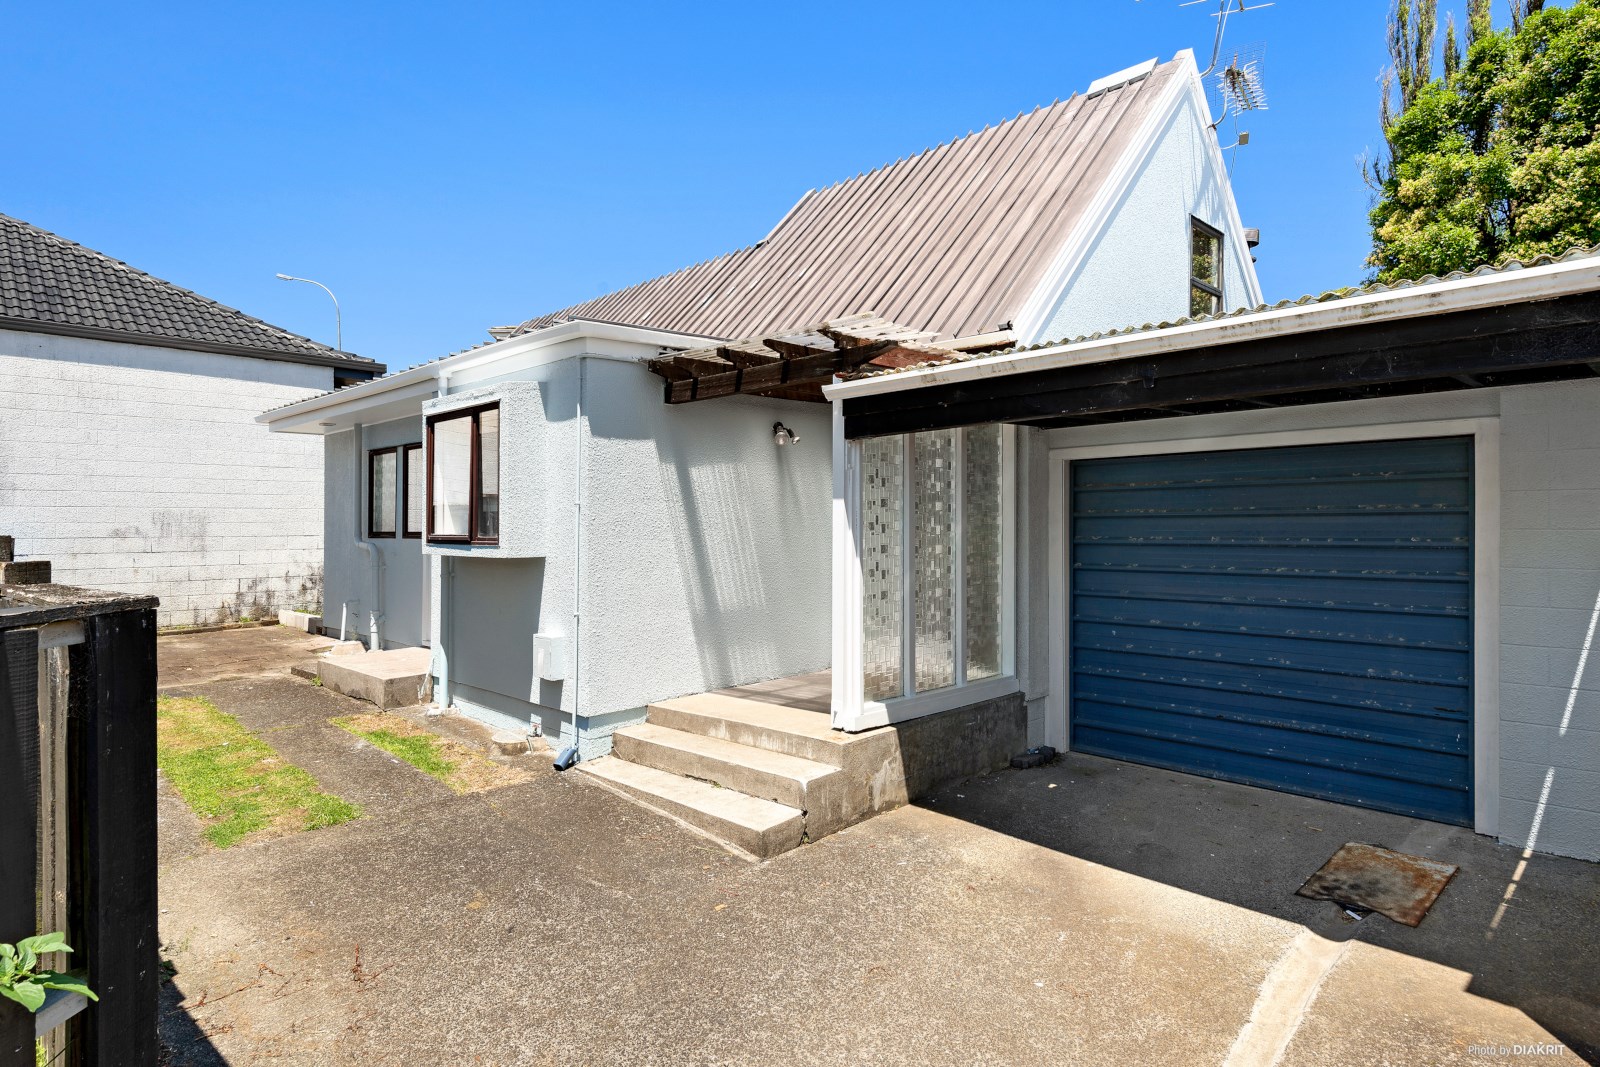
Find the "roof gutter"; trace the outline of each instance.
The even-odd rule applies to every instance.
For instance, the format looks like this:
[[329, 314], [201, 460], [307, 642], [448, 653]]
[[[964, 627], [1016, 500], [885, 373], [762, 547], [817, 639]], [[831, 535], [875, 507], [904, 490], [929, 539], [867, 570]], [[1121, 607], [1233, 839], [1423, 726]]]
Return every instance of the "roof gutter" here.
[[672, 348], [693, 347], [717, 343], [716, 339], [625, 325], [576, 319], [418, 365], [369, 382], [361, 383], [268, 411], [256, 417], [255, 421], [272, 427], [282, 424], [304, 421], [308, 416], [328, 414], [346, 405], [366, 401], [397, 390], [422, 383], [431, 384], [479, 367], [565, 341], [583, 337]]
[[834, 384], [823, 387], [824, 395], [835, 401], [1079, 365], [1169, 353], [1248, 341], [1267, 336], [1280, 336], [1549, 299], [1600, 290], [1600, 257], [1592, 257], [1406, 286], [1402, 288], [1245, 313], [1181, 325], [1071, 342]]

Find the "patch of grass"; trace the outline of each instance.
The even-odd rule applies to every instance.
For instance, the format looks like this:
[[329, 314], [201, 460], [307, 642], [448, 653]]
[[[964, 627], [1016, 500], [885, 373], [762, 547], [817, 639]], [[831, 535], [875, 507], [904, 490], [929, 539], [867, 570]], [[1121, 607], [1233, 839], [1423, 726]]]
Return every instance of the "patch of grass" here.
[[335, 825], [360, 817], [360, 807], [319, 789], [312, 776], [285, 761], [270, 746], [205, 698], [163, 696], [157, 700], [158, 766], [177, 792], [206, 824], [201, 836], [220, 849], [252, 836], [273, 836]]
[[524, 771], [497, 763], [457, 742], [439, 736], [399, 716], [369, 713], [331, 719], [333, 724], [385, 751], [441, 782], [458, 794], [477, 792], [523, 781], [528, 777]]

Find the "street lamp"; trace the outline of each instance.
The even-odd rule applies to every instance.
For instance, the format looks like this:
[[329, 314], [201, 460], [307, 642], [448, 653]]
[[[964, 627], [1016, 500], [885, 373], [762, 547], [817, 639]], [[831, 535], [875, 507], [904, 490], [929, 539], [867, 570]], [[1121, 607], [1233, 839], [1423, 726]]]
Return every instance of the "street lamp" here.
[[318, 286], [328, 293], [334, 304], [336, 315], [336, 327], [337, 347], [339, 351], [343, 352], [342, 341], [342, 316], [337, 298], [329, 288], [324, 284], [311, 279], [293, 276], [277, 272], [276, 277], [281, 280], [303, 282]]

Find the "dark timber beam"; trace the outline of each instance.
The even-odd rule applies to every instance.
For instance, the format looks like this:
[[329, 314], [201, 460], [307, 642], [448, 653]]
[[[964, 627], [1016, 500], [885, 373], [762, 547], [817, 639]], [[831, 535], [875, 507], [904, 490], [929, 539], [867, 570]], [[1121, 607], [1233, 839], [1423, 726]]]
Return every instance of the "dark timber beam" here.
[[1272, 404], [1296, 396], [1371, 395], [1371, 389], [1423, 392], [1463, 375], [1487, 380], [1490, 375], [1554, 370], [1555, 375], [1588, 376], [1587, 366], [1600, 358], [1600, 292], [1556, 299], [1256, 339], [1189, 350], [983, 378], [844, 400], [845, 435], [854, 438], [994, 422], [1038, 422], [1155, 408], [1170, 409], [1250, 399]]

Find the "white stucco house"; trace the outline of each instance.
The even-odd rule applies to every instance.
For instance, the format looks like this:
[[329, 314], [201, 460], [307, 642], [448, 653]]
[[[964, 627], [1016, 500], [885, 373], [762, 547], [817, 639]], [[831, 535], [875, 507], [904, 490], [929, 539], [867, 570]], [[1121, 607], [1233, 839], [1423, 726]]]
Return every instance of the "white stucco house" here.
[[383, 365], [312, 342], [17, 219], [0, 214], [0, 381], [4, 382], [0, 430], [0, 529], [23, 562], [48, 561], [54, 581], [159, 597], [162, 626], [196, 625], [275, 615], [278, 607], [321, 600], [322, 451], [306, 441], [272, 436], [253, 420], [264, 405], [289, 402], [383, 373]]
[[[379, 649], [429, 645], [436, 701], [502, 727], [535, 727], [609, 785], [645, 796], [762, 855], [904, 798], [961, 766], [901, 759], [912, 740], [872, 729], [896, 717], [830, 714], [825, 671], [838, 662], [833, 535], [841, 445], [821, 387], [852, 368], [895, 366], [939, 353], [988, 351], [1060, 336], [1258, 305], [1260, 290], [1194, 61], [1188, 52], [1109, 75], [1069, 98], [802, 197], [766, 237], [739, 251], [490, 333], [493, 342], [410, 369], [268, 410], [260, 420], [276, 434], [321, 436], [326, 456], [325, 621]], [[971, 747], [963, 737], [928, 735], [924, 743], [968, 762], [1003, 760], [1027, 742], [1018, 729]], [[988, 693], [1011, 696], [1010, 626], [994, 602]], [[973, 578], [1000, 589], [1004, 527], [986, 531], [994, 565]], [[997, 432], [988, 444], [995, 457], [1014, 440]]]

